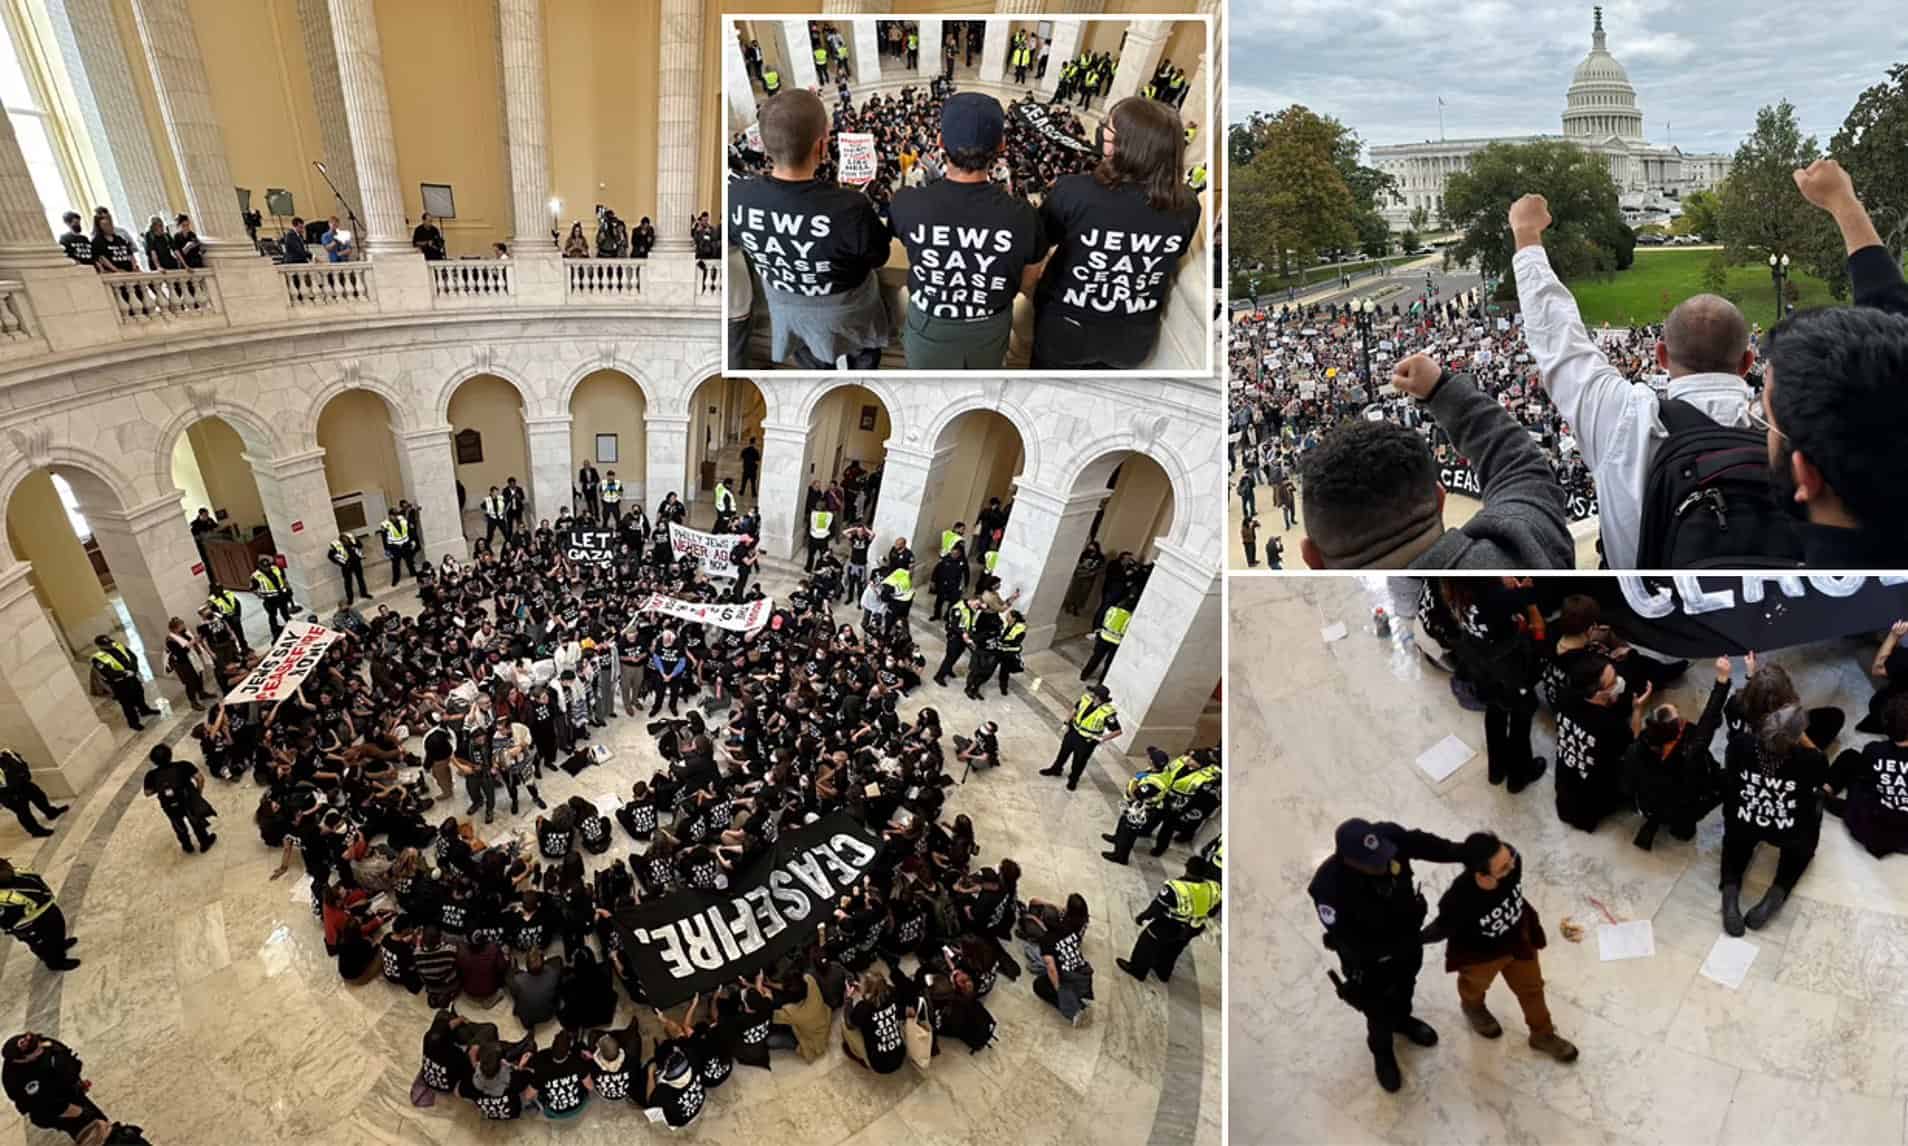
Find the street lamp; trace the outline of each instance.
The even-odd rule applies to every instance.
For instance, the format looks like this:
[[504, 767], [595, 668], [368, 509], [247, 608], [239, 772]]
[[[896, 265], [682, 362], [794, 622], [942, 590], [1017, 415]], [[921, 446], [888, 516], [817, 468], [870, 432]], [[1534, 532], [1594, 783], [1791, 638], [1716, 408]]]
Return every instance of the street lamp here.
[[1772, 253], [1769, 257], [1769, 263], [1776, 295], [1777, 321], [1780, 322], [1786, 314], [1785, 285], [1791, 260], [1788, 255]]
[[1361, 339], [1364, 381], [1369, 396], [1375, 397], [1376, 389], [1371, 366], [1371, 334], [1377, 306], [1369, 297], [1359, 302], [1354, 302], [1352, 306], [1353, 318]]

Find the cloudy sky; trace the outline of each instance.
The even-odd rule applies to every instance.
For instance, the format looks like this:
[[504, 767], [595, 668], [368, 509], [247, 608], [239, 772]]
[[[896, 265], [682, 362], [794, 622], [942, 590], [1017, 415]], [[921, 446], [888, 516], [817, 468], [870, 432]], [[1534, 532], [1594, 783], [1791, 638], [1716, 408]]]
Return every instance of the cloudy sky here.
[[[1447, 138], [1558, 132], [1571, 73], [1591, 47], [1592, 0], [1237, 0], [1229, 8], [1231, 118], [1301, 103], [1346, 122], [1368, 145], [1438, 139], [1438, 96], [1442, 95]], [[1652, 143], [1673, 142], [1686, 151], [1729, 153], [1753, 126], [1756, 109], [1784, 97], [1796, 106], [1801, 126], [1825, 146], [1863, 89], [1884, 80], [1887, 66], [1908, 60], [1908, 21], [1882, 17], [1882, 6], [1858, 0], [1614, 0], [1603, 5], [1609, 50], [1630, 74]]]

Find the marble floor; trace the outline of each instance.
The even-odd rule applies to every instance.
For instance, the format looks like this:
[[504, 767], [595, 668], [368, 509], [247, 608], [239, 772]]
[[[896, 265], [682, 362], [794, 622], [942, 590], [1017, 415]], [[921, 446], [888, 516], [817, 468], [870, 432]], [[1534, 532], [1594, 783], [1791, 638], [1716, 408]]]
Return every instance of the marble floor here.
[[[294, 878], [267, 879], [277, 860], [250, 825], [258, 793], [250, 782], [209, 782], [208, 795], [221, 813], [219, 845], [208, 855], [182, 855], [161, 813], [138, 795], [145, 749], [157, 740], [183, 741], [187, 725], [168, 716], [137, 737], [118, 726], [121, 754], [104, 779], [40, 842], [0, 816], [0, 852], [42, 872], [59, 891], [85, 965], [63, 976], [44, 971], [17, 943], [0, 943], [0, 1030], [39, 1029], [72, 1044], [84, 1059], [102, 1108], [165, 1144], [300, 1143], [607, 1142], [660, 1134], [634, 1108], [596, 1109], [569, 1123], [482, 1124], [461, 1100], [417, 1110], [407, 1098], [429, 1012], [424, 1002], [379, 980], [357, 988], [341, 983]], [[1132, 761], [1101, 753], [1077, 794], [1033, 773], [1051, 761], [1064, 708], [1077, 693], [1085, 650], [1077, 640], [1033, 656], [1012, 697], [975, 703], [929, 684], [906, 706], [937, 705], [950, 732], [998, 720], [1006, 765], [953, 789], [948, 812], [972, 815], [987, 862], [1013, 855], [1026, 871], [1023, 893], [1053, 899], [1080, 890], [1095, 912], [1085, 950], [1099, 971], [1093, 1020], [1074, 1029], [1033, 996], [1027, 980], [1001, 986], [988, 1001], [1003, 1027], [1000, 1044], [976, 1056], [952, 1047], [927, 1071], [875, 1077], [835, 1050], [812, 1065], [779, 1053], [772, 1072], [741, 1069], [682, 1138], [715, 1142], [838, 1143], [1146, 1142], [1209, 1145], [1221, 1142], [1221, 949], [1216, 940], [1195, 944], [1170, 987], [1134, 984], [1112, 964], [1134, 940], [1133, 918], [1185, 852], [1119, 869], [1098, 857]], [[615, 755], [604, 767], [545, 781], [547, 800], [619, 791], [661, 765], [638, 720], [617, 719], [607, 731]], [[65, 1138], [26, 1125], [8, 1105], [0, 1113], [0, 1146], [48, 1146]], [[466, 1003], [463, 1008], [516, 1033], [507, 1005], [486, 1013]], [[491, 835], [525, 829], [529, 819], [501, 815]], [[938, 626], [919, 630], [930, 657], [939, 656]], [[793, 584], [787, 570], [769, 570], [769, 591]], [[1208, 741], [1219, 733], [1216, 712], [1205, 722]], [[629, 849], [621, 833], [608, 859]]]
[[[1651, 853], [1632, 847], [1635, 815], [1614, 816], [1592, 835], [1557, 821], [1551, 776], [1516, 797], [1486, 783], [1481, 715], [1459, 709], [1445, 677], [1405, 637], [1377, 638], [1370, 623], [1374, 605], [1396, 608], [1380, 578], [1234, 578], [1230, 595], [1229, 794], [1234, 821], [1268, 829], [1236, 833], [1231, 854], [1229, 1060], [1230, 1140], [1259, 1143], [1816, 1143], [1901, 1145], [1908, 1094], [1908, 859], [1873, 860], [1831, 816], [1815, 860], [1777, 920], [1747, 937], [1761, 948], [1740, 991], [1707, 979], [1698, 970], [1721, 929], [1715, 886], [1722, 829], [1714, 813], [1687, 844], [1662, 834]], [[1525, 859], [1525, 888], [1553, 937], [1541, 960], [1557, 1028], [1582, 1049], [1578, 1062], [1563, 1066], [1527, 1048], [1516, 1004], [1501, 985], [1489, 997], [1507, 1036], [1488, 1042], [1469, 1031], [1435, 948], [1418, 980], [1417, 1013], [1442, 1033], [1434, 1049], [1399, 1043], [1405, 1088], [1388, 1095], [1375, 1084], [1361, 1018], [1335, 998], [1325, 972], [1336, 967], [1304, 887], [1331, 848], [1334, 826], [1348, 816], [1389, 819], [1454, 838], [1487, 827], [1516, 845]], [[1864, 674], [1876, 640], [1848, 638], [1768, 654], [1790, 671], [1808, 704], [1835, 703], [1859, 716], [1872, 690]], [[1633, 961], [1599, 962], [1595, 938], [1601, 903], [1619, 920], [1652, 920], [1657, 954]], [[1480, 753], [1443, 782], [1433, 784], [1414, 758], [1450, 733]], [[1666, 694], [1688, 712], [1700, 708], [1709, 676], [1699, 668]], [[1773, 873], [1773, 856], [1761, 848], [1744, 894], [1753, 903]], [[1419, 864], [1420, 883], [1435, 901], [1454, 869]], [[1568, 915], [1592, 927], [1586, 943], [1563, 941], [1557, 923]], [[1537, 717], [1537, 752], [1551, 755], [1550, 716]], [[1328, 644], [1320, 630], [1338, 621], [1350, 634]], [[1849, 733], [1837, 747], [1869, 739]]]

